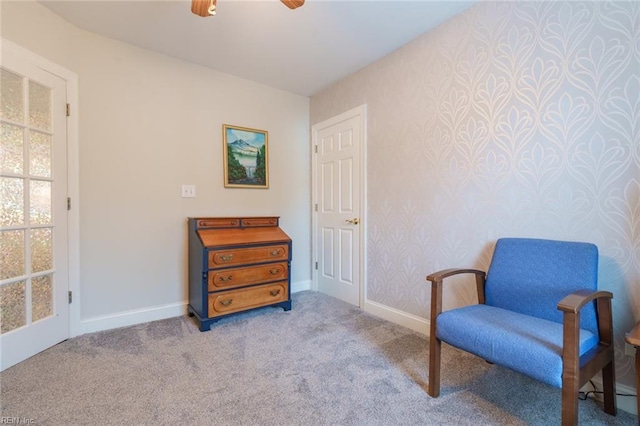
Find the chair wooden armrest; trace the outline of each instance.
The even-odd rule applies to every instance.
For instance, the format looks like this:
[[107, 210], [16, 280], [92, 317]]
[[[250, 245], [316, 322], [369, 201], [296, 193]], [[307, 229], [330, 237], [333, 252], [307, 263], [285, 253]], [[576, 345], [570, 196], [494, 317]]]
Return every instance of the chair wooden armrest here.
[[566, 312], [572, 312], [577, 313], [585, 305], [592, 300], [600, 298], [607, 298], [612, 299], [613, 297], [612, 293], [607, 291], [580, 290], [570, 294], [560, 301], [557, 307], [560, 310]]
[[[568, 343], [574, 346], [578, 344], [578, 335], [580, 326], [579, 319], [580, 310], [589, 302], [596, 300], [596, 310], [598, 317], [598, 329], [600, 337], [600, 343], [606, 345], [613, 345], [613, 331], [611, 301], [613, 294], [607, 291], [580, 290], [570, 294], [561, 300], [557, 305], [557, 309], [563, 311], [564, 315], [564, 325], [567, 326], [567, 322], [570, 322], [573, 329], [571, 333], [575, 336], [576, 340], [567, 342], [565, 339], [565, 345]], [[568, 331], [569, 330], [565, 330], [565, 336]]]
[[486, 277], [486, 272], [481, 270], [465, 268], [452, 268], [446, 269], [428, 275], [426, 279], [429, 281], [436, 281], [441, 280], [450, 276], [460, 274], [467, 273], [471, 273], [485, 277]]
[[[466, 274], [475, 274], [478, 297], [479, 303], [485, 304], [484, 287], [486, 276], [486, 272], [481, 270], [469, 268], [451, 268], [438, 271], [427, 276], [426, 279], [432, 283], [431, 308], [431, 324], [435, 323], [434, 319], [441, 312], [442, 288], [443, 279], [455, 275]], [[436, 302], [434, 307], [434, 301]]]

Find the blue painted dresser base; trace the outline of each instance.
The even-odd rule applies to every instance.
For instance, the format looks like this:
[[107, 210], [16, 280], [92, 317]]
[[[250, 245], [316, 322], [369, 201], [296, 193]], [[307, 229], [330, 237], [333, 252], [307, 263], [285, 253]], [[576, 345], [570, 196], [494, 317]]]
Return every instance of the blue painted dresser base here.
[[195, 318], [199, 325], [199, 330], [202, 332], [210, 330], [211, 325], [223, 318], [235, 315], [239, 315], [253, 310], [268, 307], [280, 307], [284, 309], [284, 311], [290, 311], [292, 306], [291, 300], [280, 302], [275, 304], [262, 306], [228, 314], [215, 317], [211, 318], [202, 318], [194, 308], [189, 304], [188, 307], [188, 316], [191, 317], [195, 317]]

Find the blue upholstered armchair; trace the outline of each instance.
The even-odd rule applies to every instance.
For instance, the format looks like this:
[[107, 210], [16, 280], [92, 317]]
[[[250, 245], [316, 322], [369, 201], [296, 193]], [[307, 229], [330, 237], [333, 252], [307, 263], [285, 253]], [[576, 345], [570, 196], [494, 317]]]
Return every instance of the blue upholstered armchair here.
[[[604, 411], [610, 415], [616, 413], [611, 293], [597, 290], [598, 249], [595, 245], [587, 243], [518, 238], [504, 238], [497, 241], [488, 273], [474, 269], [448, 269], [429, 275], [426, 280], [431, 281], [431, 297], [429, 375], [428, 393], [436, 398], [440, 391], [440, 373], [441, 341], [480, 357], [487, 361], [521, 373], [548, 384], [562, 389], [562, 425], [577, 425], [579, 389], [592, 377], [602, 370], [604, 393]], [[442, 290], [444, 279], [457, 274], [475, 274], [479, 304], [463, 307], [442, 312]]]

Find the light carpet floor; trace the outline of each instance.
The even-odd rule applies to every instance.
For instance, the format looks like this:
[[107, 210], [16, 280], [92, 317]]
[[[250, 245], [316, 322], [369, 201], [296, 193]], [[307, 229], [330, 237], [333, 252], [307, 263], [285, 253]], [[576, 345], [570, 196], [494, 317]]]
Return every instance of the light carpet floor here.
[[[428, 341], [425, 336], [368, 314], [352, 306], [322, 294], [308, 291], [293, 294], [293, 310], [286, 312], [279, 308], [265, 308], [223, 319], [201, 334], [192, 319], [185, 316], [72, 338], [0, 373], [1, 416], [33, 419], [33, 424], [54, 425], [400, 425], [560, 425], [560, 391], [484, 361], [449, 346], [443, 346], [442, 391], [440, 398], [430, 398], [426, 392], [428, 357]], [[636, 425], [638, 418], [622, 411], [615, 417], [604, 414], [598, 401], [589, 400], [580, 402], [580, 425]]]

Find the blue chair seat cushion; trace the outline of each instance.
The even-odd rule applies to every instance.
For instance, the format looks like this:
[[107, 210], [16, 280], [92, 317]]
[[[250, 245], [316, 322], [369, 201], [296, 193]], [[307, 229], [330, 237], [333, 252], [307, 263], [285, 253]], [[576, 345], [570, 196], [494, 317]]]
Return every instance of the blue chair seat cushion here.
[[[442, 312], [437, 318], [437, 337], [443, 342], [478, 356], [492, 363], [511, 369], [558, 388], [562, 388], [562, 356], [563, 326], [559, 323], [483, 304], [477, 304]], [[587, 330], [580, 330], [580, 356], [598, 344], [598, 336]]]

